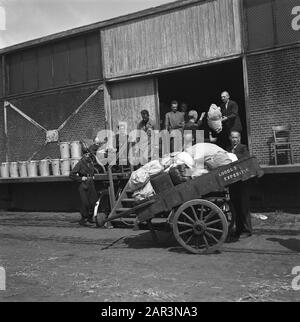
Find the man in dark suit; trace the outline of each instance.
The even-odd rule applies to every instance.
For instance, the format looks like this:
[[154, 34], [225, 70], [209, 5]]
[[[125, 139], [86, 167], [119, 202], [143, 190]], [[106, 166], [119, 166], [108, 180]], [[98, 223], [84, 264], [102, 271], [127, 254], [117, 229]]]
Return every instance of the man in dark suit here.
[[[250, 211], [249, 198], [247, 186], [247, 182], [239, 181], [229, 187], [230, 198], [233, 204], [235, 210], [236, 216], [236, 227], [235, 238], [244, 238], [252, 236], [252, 227]], [[231, 145], [226, 151], [236, 154], [237, 158], [240, 159], [246, 158], [250, 156], [248, 150], [246, 146], [240, 143], [241, 139], [240, 133], [236, 131], [232, 131], [230, 135], [230, 139]]]
[[227, 149], [230, 144], [229, 139], [228, 139], [232, 131], [237, 131], [241, 133], [242, 129], [242, 127], [239, 115], [239, 109], [237, 103], [234, 101], [230, 100], [230, 96], [228, 92], [226, 91], [225, 91], [221, 93], [221, 99], [223, 103], [221, 104], [222, 120], [222, 124], [223, 128], [221, 132], [217, 135], [218, 137], [217, 144], [223, 148], [223, 149]]

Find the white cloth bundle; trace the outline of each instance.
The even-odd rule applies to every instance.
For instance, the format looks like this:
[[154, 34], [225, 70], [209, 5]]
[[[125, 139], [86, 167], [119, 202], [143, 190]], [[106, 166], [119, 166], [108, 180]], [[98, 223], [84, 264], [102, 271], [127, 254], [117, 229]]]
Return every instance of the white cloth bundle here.
[[137, 201], [139, 201], [148, 198], [153, 197], [151, 196], [155, 195], [155, 192], [150, 182], [150, 180], [146, 185], [141, 188], [137, 190], [133, 193], [133, 198]]
[[232, 162], [227, 152], [223, 151], [219, 151], [219, 152], [212, 156], [205, 159], [205, 165], [208, 169], [212, 170], [224, 165], [226, 165], [232, 163]]
[[214, 169], [220, 166], [228, 164], [237, 160], [237, 157], [233, 154], [227, 152], [216, 144], [208, 143], [200, 143], [188, 148], [185, 152], [189, 153], [194, 160], [195, 164], [194, 168], [195, 168], [193, 176], [199, 176], [195, 174], [202, 174], [207, 173], [202, 169]]
[[152, 175], [154, 175], [159, 173], [163, 171], [164, 167], [162, 166], [158, 160], [154, 160], [150, 162], [149, 162], [137, 170], [132, 172], [131, 177], [130, 176], [128, 187], [131, 192], [135, 191], [142, 188], [143, 187], [149, 182], [151, 174]]
[[217, 131], [218, 129], [222, 130], [222, 115], [220, 107], [214, 104], [212, 104], [209, 109], [208, 113], [207, 122], [208, 120], [208, 125], [213, 131]]

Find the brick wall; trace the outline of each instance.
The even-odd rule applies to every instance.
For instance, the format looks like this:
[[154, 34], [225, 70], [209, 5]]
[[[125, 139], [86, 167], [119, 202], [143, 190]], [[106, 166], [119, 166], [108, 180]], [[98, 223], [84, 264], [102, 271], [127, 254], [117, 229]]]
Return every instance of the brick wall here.
[[293, 130], [291, 131], [295, 162], [300, 162], [300, 70], [299, 66], [300, 58], [300, 52], [299, 47], [279, 51], [257, 55], [247, 57], [248, 79], [249, 77], [250, 119], [250, 133], [252, 144], [252, 152], [262, 164], [273, 164], [273, 159], [270, 153], [269, 143], [272, 138], [272, 126], [279, 125], [291, 124]]
[[[14, 99], [8, 101], [48, 130], [53, 130], [58, 128], [95, 90], [97, 86], [90, 86], [79, 88], [59, 91], [52, 93], [31, 96]], [[43, 147], [45, 140], [45, 132], [33, 125], [14, 110], [8, 107], [8, 147], [9, 161], [17, 161], [26, 160], [32, 156], [35, 152], [40, 151], [35, 155], [34, 159], [39, 160], [46, 157], [55, 158], [60, 158], [59, 147], [58, 143], [49, 143]], [[70, 119], [59, 133], [59, 141], [70, 141], [81, 140], [89, 142], [93, 139], [97, 132], [105, 127], [105, 117], [103, 92], [99, 91], [88, 103], [83, 106], [79, 112]]]
[[6, 160], [5, 151], [4, 131], [4, 117], [3, 106], [4, 102], [0, 99], [0, 162], [4, 162]]

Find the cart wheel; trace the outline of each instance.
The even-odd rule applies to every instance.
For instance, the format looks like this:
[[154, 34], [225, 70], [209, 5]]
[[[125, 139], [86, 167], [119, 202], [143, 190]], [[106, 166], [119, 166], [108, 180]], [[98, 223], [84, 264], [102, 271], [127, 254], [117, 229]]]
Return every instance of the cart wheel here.
[[104, 226], [106, 217], [107, 217], [105, 213], [103, 212], [99, 212], [101, 213], [97, 213], [97, 215], [95, 219], [96, 225], [96, 226], [100, 228]]
[[233, 205], [231, 201], [232, 200], [230, 200], [224, 198], [220, 199], [220, 198], [211, 197], [211, 198], [207, 199], [217, 205], [222, 211], [225, 215], [228, 223], [228, 230], [230, 233], [233, 229], [235, 222], [235, 213]]
[[227, 237], [228, 231], [228, 225], [226, 217], [220, 208], [213, 203], [209, 201], [201, 199], [195, 199], [197, 200], [192, 200], [185, 203], [178, 208], [173, 219], [173, 232], [176, 239], [180, 245], [190, 252], [197, 254], [212, 252], [216, 251], [223, 244]]

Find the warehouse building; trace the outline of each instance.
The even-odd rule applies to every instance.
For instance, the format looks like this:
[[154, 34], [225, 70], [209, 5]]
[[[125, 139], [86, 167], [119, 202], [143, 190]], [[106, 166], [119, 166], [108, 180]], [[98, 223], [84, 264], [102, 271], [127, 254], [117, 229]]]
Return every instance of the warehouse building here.
[[[131, 129], [135, 128], [142, 109], [148, 109], [157, 126], [161, 127], [171, 99], [185, 101], [198, 112], [206, 111], [211, 103], [220, 103], [220, 92], [226, 89], [239, 106], [243, 129], [242, 137], [265, 170], [266, 175], [258, 182], [252, 183], [252, 207], [266, 208], [299, 207], [300, 133], [298, 125], [300, 121], [300, 70], [300, 9], [298, 0], [186, 0], [180, 1], [26, 42], [0, 50], [1, 59], [0, 72], [0, 162], [50, 158], [59, 158], [59, 147], [57, 142], [46, 142], [47, 134], [57, 132], [59, 142], [81, 140], [90, 143], [99, 130], [106, 128], [115, 130], [119, 121], [126, 121]], [[31, 210], [74, 210], [78, 206], [74, 200], [75, 187], [67, 178], [54, 178], [0, 179], [0, 208]], [[272, 126], [289, 124], [294, 158], [293, 164], [274, 165], [274, 156], [271, 150]], [[37, 195], [40, 201], [36, 202]]]

